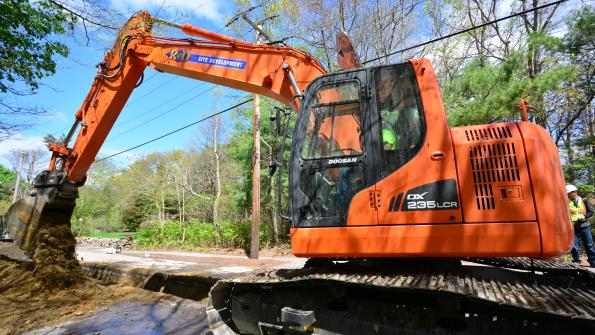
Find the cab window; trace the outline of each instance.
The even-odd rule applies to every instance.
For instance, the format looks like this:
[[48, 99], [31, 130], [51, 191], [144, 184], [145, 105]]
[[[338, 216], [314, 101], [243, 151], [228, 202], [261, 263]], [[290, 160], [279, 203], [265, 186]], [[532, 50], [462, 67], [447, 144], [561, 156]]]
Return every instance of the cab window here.
[[321, 86], [315, 93], [315, 99], [310, 110], [310, 115], [307, 133], [302, 153], [303, 159], [315, 159], [345, 156], [354, 156], [362, 154], [360, 115], [359, 90], [359, 82], [355, 81], [334, 83]]
[[381, 175], [385, 176], [398, 169], [414, 157], [420, 149], [425, 135], [425, 123], [418, 88], [411, 64], [399, 64], [391, 66], [378, 68], [374, 73], [377, 101], [377, 114], [379, 118], [381, 143], [382, 147], [381, 153], [383, 165]]

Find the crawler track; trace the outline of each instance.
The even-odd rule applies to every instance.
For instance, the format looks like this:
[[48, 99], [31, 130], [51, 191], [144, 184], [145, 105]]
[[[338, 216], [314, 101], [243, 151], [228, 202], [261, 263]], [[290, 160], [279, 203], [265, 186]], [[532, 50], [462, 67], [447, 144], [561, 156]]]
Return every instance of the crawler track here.
[[[533, 261], [512, 258], [476, 259], [472, 261], [490, 266], [470, 264], [442, 267], [416, 260], [416, 266], [407, 266], [397, 261], [380, 265], [355, 261], [324, 267], [270, 271], [219, 283], [211, 290], [208, 311], [209, 322], [215, 334], [227, 334], [231, 332], [257, 333], [269, 326], [279, 330], [279, 312], [282, 307], [290, 307], [314, 312], [318, 321], [310, 328], [321, 334], [355, 333], [428, 333], [439, 334], [452, 332], [498, 334], [503, 333], [544, 334], [562, 332], [595, 331], [595, 278], [590, 271], [560, 262]], [[423, 327], [410, 321], [417, 319], [422, 320]]]

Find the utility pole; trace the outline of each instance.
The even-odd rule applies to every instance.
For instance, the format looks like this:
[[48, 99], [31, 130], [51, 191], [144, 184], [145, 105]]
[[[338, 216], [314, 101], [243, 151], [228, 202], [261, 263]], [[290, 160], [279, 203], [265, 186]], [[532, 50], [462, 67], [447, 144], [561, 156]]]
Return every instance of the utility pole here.
[[[253, 101], [254, 105], [253, 124], [253, 164], [252, 187], [252, 231], [251, 238], [250, 259], [258, 259], [259, 247], [260, 206], [260, 143], [261, 139], [260, 132], [260, 100], [259, 95], [255, 94]], [[264, 31], [260, 25], [256, 24], [249, 19], [245, 13], [241, 16], [247, 23], [255, 29], [256, 33], [256, 44], [260, 43], [260, 38], [261, 36], [271, 42], [270, 36]]]
[[24, 160], [26, 153], [21, 151], [20, 156], [19, 165], [16, 174], [15, 188], [14, 190], [13, 199], [12, 203], [14, 204], [18, 199], [19, 193], [19, 187], [21, 176], [21, 172]]
[[[252, 231], [251, 238], [250, 259], [259, 259], [259, 238], [260, 216], [260, 136], [260, 99], [258, 94], [254, 94], [254, 98], [253, 102], [254, 106], [253, 117], [253, 157], [252, 164], [253, 162], [252, 185]], [[260, 35], [257, 29], [256, 34], [256, 42], [258, 45]]]

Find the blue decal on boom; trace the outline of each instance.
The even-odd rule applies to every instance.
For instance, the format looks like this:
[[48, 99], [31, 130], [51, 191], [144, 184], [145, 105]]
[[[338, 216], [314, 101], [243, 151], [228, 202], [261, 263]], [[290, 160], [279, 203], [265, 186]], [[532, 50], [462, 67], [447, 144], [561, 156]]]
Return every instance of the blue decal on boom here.
[[188, 61], [202, 64], [218, 66], [243, 70], [245, 69], [247, 62], [242, 60], [235, 59], [231, 59], [216, 57], [209, 56], [197, 54], [190, 54], [183, 50], [173, 50], [165, 54], [168, 58], [174, 60], [178, 62], [183, 62]]

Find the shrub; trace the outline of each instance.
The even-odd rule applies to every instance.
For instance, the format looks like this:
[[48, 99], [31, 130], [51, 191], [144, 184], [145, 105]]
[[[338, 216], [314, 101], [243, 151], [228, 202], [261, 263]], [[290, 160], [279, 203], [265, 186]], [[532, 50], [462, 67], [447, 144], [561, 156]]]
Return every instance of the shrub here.
[[[170, 246], [187, 247], [191, 248], [196, 247], [211, 247], [240, 248], [247, 249], [250, 242], [250, 236], [251, 230], [250, 223], [244, 222], [237, 222], [223, 221], [215, 225], [211, 223], [198, 222], [182, 223], [175, 221], [169, 221], [162, 224], [158, 222], [143, 223], [140, 228], [138, 237], [141, 245], [147, 247], [160, 246], [165, 247]], [[264, 234], [261, 230], [261, 239], [263, 239]]]

